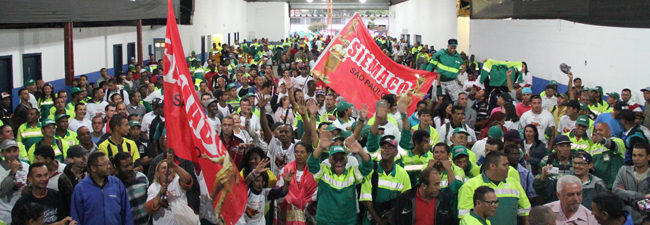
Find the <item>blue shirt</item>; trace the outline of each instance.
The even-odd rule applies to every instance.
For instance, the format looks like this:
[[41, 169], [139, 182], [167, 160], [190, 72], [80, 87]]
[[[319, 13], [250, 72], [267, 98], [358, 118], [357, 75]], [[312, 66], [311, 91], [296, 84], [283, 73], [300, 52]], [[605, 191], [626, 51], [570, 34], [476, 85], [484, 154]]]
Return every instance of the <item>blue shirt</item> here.
[[625, 132], [624, 128], [619, 120], [613, 118], [610, 112], [606, 113], [603, 113], [598, 116], [594, 122], [594, 125], [603, 122], [608, 124], [610, 128], [612, 137], [616, 137], [621, 138], [624, 132]]
[[537, 195], [533, 187], [534, 177], [530, 171], [522, 166], [521, 164], [517, 164], [517, 172], [519, 173], [520, 179], [520, 183], [525, 191], [529, 199], [537, 197]]
[[95, 144], [99, 144], [98, 143], [101, 139], [103, 135], [102, 133], [102, 135], [98, 137], [94, 137], [94, 134], [93, 136], [91, 132], [91, 139]]

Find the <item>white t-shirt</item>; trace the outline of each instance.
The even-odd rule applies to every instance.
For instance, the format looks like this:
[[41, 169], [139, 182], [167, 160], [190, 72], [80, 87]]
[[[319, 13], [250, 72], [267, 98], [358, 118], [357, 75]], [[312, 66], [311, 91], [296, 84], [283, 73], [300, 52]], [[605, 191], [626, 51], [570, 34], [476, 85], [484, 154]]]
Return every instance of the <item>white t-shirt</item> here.
[[517, 82], [514, 84], [519, 84], [519, 86], [524, 87], [526, 85], [530, 85], [528, 86], [532, 87], [533, 80], [533, 76], [529, 73], [524, 73], [526, 74], [522, 74], [522, 83]]
[[433, 120], [434, 122], [434, 126], [435, 128], [439, 128], [445, 124], [449, 123], [450, 121], [450, 120], [446, 118], [443, 120], [441, 120], [441, 118], [437, 116], [436, 117], [435, 116]]
[[[21, 193], [23, 189], [27, 183], [27, 177], [29, 166], [26, 162], [21, 162], [21, 168], [16, 172], [15, 179], [15, 183], [21, 187], [17, 190], [10, 190], [8, 196], [0, 198], [0, 220], [8, 224], [10, 224], [12, 220], [11, 212], [17, 200], [21, 197]], [[0, 180], [4, 180], [9, 174], [11, 170], [0, 167]]]
[[566, 115], [563, 115], [559, 120], [558, 124], [557, 125], [557, 132], [561, 134], [569, 132], [574, 129], [575, 129], [576, 125], [576, 121], [570, 119], [570, 117]]
[[75, 118], [71, 118], [73, 119], [70, 119], [69, 124], [68, 130], [69, 130], [76, 133], [78, 129], [79, 128], [83, 126], [87, 127], [88, 129], [92, 131], [92, 122], [89, 120], [85, 118], [84, 118], [80, 121]]
[[[153, 112], [154, 111], [147, 113], [143, 116], [141, 124], [141, 132], [144, 132], [147, 138], [148, 136], [149, 138], [149, 132], [151, 128], [150, 128], [152, 121], [156, 118], [157, 114], [156, 116]], [[161, 118], [163, 122], [165, 121], [164, 117], [161, 117]]]
[[224, 116], [229, 116], [230, 114], [230, 109], [229, 111], [227, 103], [225, 107], [223, 107], [219, 104], [217, 104], [218, 108], [218, 109], [222, 114]]
[[234, 136], [238, 137], [239, 138], [245, 142], [243, 143], [250, 143], [252, 142], [252, 138], [251, 138], [249, 133], [243, 129], [240, 129], [240, 132], [237, 134], [234, 133], [234, 130], [233, 132]]
[[248, 199], [246, 207], [252, 209], [257, 210], [257, 213], [250, 217], [244, 212], [239, 220], [235, 225], [265, 225], [266, 223], [264, 216], [265, 206], [267, 202], [268, 196], [272, 188], [265, 188], [258, 194], [254, 194], [252, 191], [248, 190]]
[[557, 97], [553, 96], [550, 98], [549, 99], [547, 94], [546, 96], [542, 97], [542, 107], [545, 111], [549, 111], [551, 110], [553, 106], [557, 105]]
[[548, 111], [544, 110], [539, 114], [534, 114], [532, 109], [522, 114], [520, 120], [521, 126], [524, 127], [529, 124], [533, 124], [537, 127], [539, 135], [539, 140], [545, 143], [549, 143], [548, 142], [545, 136], [545, 132], [546, 128], [550, 127], [554, 130], [555, 124], [553, 115]]
[[467, 79], [463, 81], [463, 91], [465, 91], [471, 88], [475, 85], [481, 88], [481, 89], [485, 89], [484, 85], [483, 84], [479, 82], [480, 78], [480, 75], [479, 78], [475, 79], [474, 81], [470, 81]]
[[348, 122], [343, 122], [338, 118], [332, 122], [332, 126], [334, 126], [342, 130], [346, 130], [347, 128], [352, 126], [352, 125], [356, 120], [353, 118], [349, 118]]
[[207, 121], [212, 129], [213, 130], [217, 132], [216, 135], [218, 136], [221, 132], [221, 123], [219, 119], [217, 117], [213, 118], [208, 117]]
[[273, 136], [268, 145], [268, 150], [267, 155], [270, 159], [271, 170], [276, 176], [279, 175], [283, 168], [283, 166], [277, 166], [276, 159], [280, 161], [285, 165], [295, 160], [294, 150], [294, 146], [293, 142], [287, 149], [283, 149], [281, 141]]
[[[167, 188], [167, 198], [170, 206], [169, 209], [162, 207], [153, 215], [153, 224], [170, 225], [182, 225], [176, 219], [174, 213], [171, 209], [173, 205], [178, 204], [186, 206], [188, 205], [186, 194], [186, 191], [181, 188], [179, 176], [177, 174]], [[161, 186], [159, 182], [153, 182], [149, 187], [147, 193], [147, 201], [154, 199], [158, 194], [160, 190]], [[198, 218], [198, 215], [195, 216]]]
[[[260, 134], [261, 126], [261, 122], [258, 116], [252, 113], [250, 121], [250, 126], [258, 135]], [[245, 126], [246, 118], [244, 115], [240, 116], [242, 126]]]
[[47, 187], [48, 188], [58, 191], [59, 191], [58, 184], [59, 177], [63, 174], [66, 164], [62, 163], [59, 163], [58, 166], [57, 171], [54, 175], [50, 177]]
[[294, 86], [298, 88], [299, 89], [303, 90], [304, 93], [305, 87], [306, 85], [309, 80], [313, 80], [314, 79], [310, 76], [304, 77], [301, 75], [300, 76], [294, 77], [295, 81]]
[[379, 128], [384, 128], [384, 135], [391, 135], [395, 136], [395, 139], [396, 143], [399, 143], [401, 138], [401, 131], [396, 125], [391, 122], [388, 122], [384, 125], [380, 125]]
[[[448, 125], [444, 124], [442, 126], [436, 129], [438, 133], [440, 142], [444, 142], [446, 137], [446, 144], [447, 144], [451, 146], [452, 144], [451, 138], [453, 135], [454, 129], [451, 125], [450, 123], [449, 127], [449, 131], [447, 131], [447, 126]], [[467, 138], [468, 143], [477, 141], [477, 138], [474, 130], [470, 127], [465, 124], [463, 124], [463, 128], [470, 134]]]
[[86, 104], [86, 105], [87, 112], [85, 118], [91, 121], [96, 116], [106, 117], [105, 116], [105, 108], [108, 104], [109, 103], [105, 101], [102, 101], [98, 102], [90, 102]]

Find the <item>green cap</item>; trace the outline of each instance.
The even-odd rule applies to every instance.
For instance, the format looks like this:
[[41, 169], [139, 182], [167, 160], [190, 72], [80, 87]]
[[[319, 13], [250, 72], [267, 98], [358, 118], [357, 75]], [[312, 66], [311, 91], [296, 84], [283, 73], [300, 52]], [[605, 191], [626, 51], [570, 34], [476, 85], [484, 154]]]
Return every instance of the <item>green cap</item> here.
[[137, 126], [141, 126], [141, 125], [140, 121], [134, 120], [129, 121], [128, 123], [130, 127]]
[[584, 85], [582, 89], [583, 93], [585, 91], [590, 91], [591, 89], [585, 86]]
[[341, 129], [337, 127], [330, 124], [326, 129], [326, 130], [331, 132], [332, 131], [336, 130], [337, 129], [341, 130]]
[[50, 119], [46, 119], [41, 122], [41, 127], [43, 127], [43, 128], [47, 126], [48, 125], [56, 125], [54, 121]]
[[453, 134], [455, 135], [457, 133], [463, 133], [467, 135], [470, 135], [464, 128], [460, 127], [456, 128], [455, 127]]
[[195, 54], [195, 51], [191, 51], [192, 54]]
[[496, 125], [491, 127], [490, 128], [488, 132], [488, 137], [495, 138], [501, 138], [504, 134], [501, 127]]
[[580, 102], [580, 110], [590, 110], [589, 106], [587, 104]]
[[135, 66], [133, 65], [129, 65], [128, 68], [128, 70], [133, 71], [135, 71]]
[[337, 107], [337, 111], [338, 110], [344, 111], [354, 106], [350, 103], [345, 100], [342, 100], [342, 101], [338, 103], [336, 107]]
[[63, 114], [59, 114], [55, 115], [55, 121], [57, 121], [62, 118], [68, 118], [69, 120], [70, 116], [71, 115]]
[[555, 80], [551, 80], [548, 85], [558, 85], [558, 82]]
[[330, 154], [329, 154], [330, 156], [335, 154], [338, 153], [346, 153], [345, 149], [341, 146], [332, 146], [330, 149]]
[[340, 137], [346, 138], [346, 139], [352, 135], [352, 132], [348, 130], [342, 130], [340, 133]]
[[24, 86], [29, 86], [36, 83], [33, 79], [28, 79], [30, 80], [26, 80], [24, 83]]
[[453, 146], [451, 153], [452, 151], [452, 157], [455, 158], [460, 155], [469, 155], [465, 146], [455, 146], [454, 148]]
[[234, 83], [229, 83], [226, 88], [226, 90], [229, 90], [233, 88], [236, 88], [236, 84]]
[[71, 95], [74, 95], [75, 93], [82, 92], [82, 91], [81, 89], [77, 87], [73, 87], [70, 92]]
[[603, 88], [601, 86], [597, 86], [593, 89], [591, 89], [597, 91], [602, 94], [603, 92]]
[[251, 93], [247, 93], [244, 97], [246, 98], [251, 97], [255, 97], [255, 94]]
[[610, 92], [612, 93], [607, 93], [607, 95], [612, 97], [618, 100], [620, 100], [620, 95], [616, 92]]
[[576, 121], [576, 125], [581, 125], [589, 127], [590, 122], [589, 118], [585, 115], [582, 115], [578, 116], [578, 117]]

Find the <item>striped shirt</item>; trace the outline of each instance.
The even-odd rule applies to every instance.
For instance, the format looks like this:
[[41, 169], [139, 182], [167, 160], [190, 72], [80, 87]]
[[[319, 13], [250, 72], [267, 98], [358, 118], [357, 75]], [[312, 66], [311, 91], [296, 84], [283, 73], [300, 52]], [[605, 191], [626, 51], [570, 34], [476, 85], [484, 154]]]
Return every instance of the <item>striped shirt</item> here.
[[23, 124], [18, 128], [17, 133], [17, 137], [16, 141], [23, 144], [24, 145], [26, 149], [28, 149], [33, 145], [38, 142], [42, 140], [43, 134], [42, 136], [41, 125], [39, 122], [35, 127], [31, 127], [28, 122]]
[[135, 142], [126, 138], [122, 137], [122, 140], [120, 144], [117, 144], [112, 141], [110, 137], [107, 139], [98, 146], [98, 150], [105, 153], [111, 160], [115, 154], [122, 152], [129, 152], [133, 159], [134, 163], [134, 167], [138, 167], [141, 166], [139, 153], [138, 148]]
[[128, 185], [125, 182], [125, 187], [128, 194], [128, 197], [135, 225], [147, 225], [150, 218], [145, 209], [145, 206], [147, 198], [147, 191], [149, 184], [148, 180], [145, 174], [134, 170], [135, 176], [132, 184]]

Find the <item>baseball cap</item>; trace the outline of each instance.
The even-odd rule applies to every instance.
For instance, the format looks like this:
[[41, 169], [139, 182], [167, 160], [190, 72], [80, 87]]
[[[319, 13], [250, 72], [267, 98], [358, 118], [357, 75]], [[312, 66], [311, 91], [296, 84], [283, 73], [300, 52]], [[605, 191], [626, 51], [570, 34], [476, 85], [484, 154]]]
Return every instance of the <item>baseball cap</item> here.
[[518, 131], [513, 129], [511, 129], [506, 132], [503, 137], [504, 137], [504, 141], [509, 141], [520, 142], [524, 140], [522, 139]]
[[159, 98], [156, 98], [152, 100], [152, 105], [161, 106], [163, 106], [163, 100]]
[[620, 95], [616, 92], [610, 92], [612, 93], [608, 93], [605, 95], [610, 96], [618, 100], [620, 100]]
[[580, 108], [578, 109], [582, 110], [586, 110], [590, 111], [591, 110], [587, 104], [580, 102], [579, 105], [580, 103]]
[[589, 127], [589, 118], [585, 115], [582, 115], [578, 116], [578, 117], [576, 121], [576, 125], [581, 125]]
[[59, 114], [55, 115], [55, 121], [57, 121], [62, 118], [68, 118], [69, 120], [70, 116], [71, 115], [63, 114]]
[[247, 93], [244, 97], [244, 98], [255, 97], [256, 97], [255, 94], [251, 93]]
[[531, 88], [530, 87], [526, 87], [522, 89], [522, 94], [527, 93], [533, 94], [531, 93], [533, 93]]
[[36, 83], [33, 79], [29, 79], [29, 80], [24, 81], [24, 86], [29, 86]]
[[207, 100], [204, 104], [204, 107], [208, 107], [211, 103], [217, 103], [218, 101], [218, 99], [214, 98], [215, 99], [211, 99]]
[[271, 129], [271, 131], [275, 131], [277, 128], [278, 127], [283, 125], [283, 123], [281, 122], [274, 122], [276, 123], [272, 124]]
[[140, 121], [134, 120], [132, 120], [128, 122], [128, 124], [130, 127], [137, 126], [141, 126], [141, 125]]
[[596, 86], [593, 90], [600, 92], [598, 93], [603, 93], [603, 88], [600, 86]]
[[71, 88], [70, 94], [73, 95], [76, 93], [81, 92], [83, 91], [81, 89], [77, 87], [72, 87], [74, 88]]
[[87, 152], [81, 145], [73, 145], [72, 147], [71, 145], [67, 151], [67, 154], [66, 154], [68, 158], [81, 157], [85, 156]]
[[227, 85], [226, 90], [229, 90], [233, 88], [236, 88], [236, 85], [233, 83], [231, 83]]
[[191, 51], [192, 54], [195, 54], [195, 51]]
[[352, 107], [353, 105], [353, 104], [346, 101], [347, 100], [344, 100], [340, 101], [337, 105], [337, 110], [345, 111], [346, 110]]
[[5, 98], [10, 97], [12, 96], [10, 94], [6, 92], [2, 92], [0, 95], [1, 98]]
[[511, 102], [513, 101], [511, 95], [509, 93], [503, 92], [498, 96], [502, 98], [504, 98], [502, 99], [506, 102]]
[[490, 128], [488, 132], [488, 137], [495, 138], [500, 138], [504, 136], [504, 134], [500, 126], [495, 125], [495, 126], [490, 127]]
[[1, 148], [3, 151], [9, 148], [14, 147], [18, 148], [17, 142], [14, 140], [8, 139], [4, 141], [3, 141], [1, 145]]
[[629, 105], [627, 103], [620, 101], [618, 102], [616, 102], [616, 103], [613, 107], [614, 110], [619, 110], [628, 109]]
[[338, 153], [346, 153], [345, 149], [341, 146], [332, 146], [330, 149], [330, 154], [329, 154], [330, 156], [335, 154]]
[[569, 99], [568, 95], [563, 93], [558, 95], [560, 96], [558, 97], [565, 99]]
[[457, 133], [463, 133], [467, 135], [470, 135], [465, 129], [461, 127], [458, 127], [454, 129], [453, 135], [455, 135]]
[[452, 157], [455, 158], [460, 155], [465, 155], [469, 156], [468, 151], [467, 153], [467, 148], [464, 146], [456, 146], [451, 149], [452, 154]]
[[328, 128], [327, 126], [326, 130], [331, 132], [332, 131], [336, 130], [337, 129], [341, 130], [341, 129], [337, 127], [332, 125], [328, 125]]
[[570, 72], [571, 67], [566, 64], [567, 63], [563, 63], [560, 65], [560, 69], [563, 73], [568, 74], [568, 72]]
[[592, 156], [587, 152], [583, 150], [579, 150], [574, 156], [574, 158], [580, 158], [589, 163], [593, 162]]
[[397, 145], [395, 138], [395, 136], [391, 135], [384, 135], [381, 139], [380, 143], [379, 144], [380, 146], [384, 144], [389, 144], [396, 147]]
[[553, 85], [557, 86], [558, 84], [559, 83], [555, 80], [551, 80], [548, 85]]
[[43, 127], [43, 128], [49, 125], [56, 125], [54, 121], [50, 119], [46, 119], [41, 122], [41, 127]]
[[646, 87], [640, 90], [643, 92], [644, 91], [650, 91], [650, 87]]
[[456, 46], [458, 45], [458, 41], [455, 39], [449, 39], [448, 41], [448, 45], [452, 46]]
[[581, 105], [579, 101], [574, 99], [575, 100], [569, 100], [566, 104], [565, 102], [564, 106], [571, 107], [575, 109], [580, 109], [581, 107]]
[[569, 143], [572, 143], [568, 136], [564, 135], [560, 135], [560, 136], [555, 137], [554, 141], [554, 145]]

